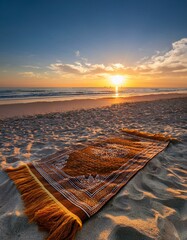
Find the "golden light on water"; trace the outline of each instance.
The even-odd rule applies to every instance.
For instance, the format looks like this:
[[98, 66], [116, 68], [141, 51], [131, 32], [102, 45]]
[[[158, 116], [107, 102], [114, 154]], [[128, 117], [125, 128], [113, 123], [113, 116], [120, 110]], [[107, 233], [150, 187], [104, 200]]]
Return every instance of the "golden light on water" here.
[[117, 85], [115, 88], [115, 96], [118, 97], [119, 96], [118, 87]]

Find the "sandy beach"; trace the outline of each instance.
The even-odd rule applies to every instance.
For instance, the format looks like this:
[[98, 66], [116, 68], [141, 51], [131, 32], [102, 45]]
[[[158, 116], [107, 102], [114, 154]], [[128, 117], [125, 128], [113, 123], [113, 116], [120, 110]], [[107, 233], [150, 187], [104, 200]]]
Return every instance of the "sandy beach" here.
[[35, 223], [29, 224], [27, 218], [23, 212], [23, 203], [19, 193], [14, 184], [2, 169], [6, 166], [16, 166], [22, 161], [27, 162], [44, 157], [73, 145], [77, 145], [101, 138], [108, 135], [119, 134], [122, 128], [127, 128], [156, 133], [170, 134], [181, 141], [176, 144], [171, 143], [168, 148], [154, 158], [113, 198], [95, 215], [83, 224], [83, 228], [76, 236], [76, 240], [103, 240], [107, 239], [112, 240], [148, 240], [152, 239], [163, 240], [187, 240], [187, 164], [186, 160], [187, 152], [187, 94], [157, 94], [151, 95], [125, 98], [77, 100], [59, 102], [0, 105], [0, 161], [1, 165], [0, 178], [0, 240], [39, 240], [45, 238], [46, 233], [39, 231]]
[[[109, 106], [113, 104], [116, 104], [128, 102], [135, 102], [150, 101], [164, 99], [169, 99], [182, 97], [186, 97], [187, 95], [186, 93], [167, 93], [163, 94], [157, 94], [137, 96], [125, 97], [112, 97], [108, 98], [88, 99], [77, 99], [61, 101], [52, 101], [36, 102], [24, 102], [22, 99], [21, 103], [13, 103], [14, 101], [1, 101], [0, 104], [0, 119], [12, 117], [16, 117], [29, 116], [40, 114], [54, 113], [59, 112], [64, 112], [83, 109], [88, 109]], [[6, 104], [1, 103], [6, 102]], [[12, 104], [7, 104], [9, 102]]]

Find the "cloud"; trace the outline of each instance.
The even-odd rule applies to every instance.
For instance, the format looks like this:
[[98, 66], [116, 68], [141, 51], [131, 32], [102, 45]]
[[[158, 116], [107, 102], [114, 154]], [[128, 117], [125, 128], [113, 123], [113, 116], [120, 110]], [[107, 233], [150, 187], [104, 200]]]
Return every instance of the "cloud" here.
[[22, 76], [23, 77], [29, 77], [30, 78], [35, 77], [35, 74], [32, 72], [19, 72], [18, 74]]
[[80, 57], [80, 51], [78, 50], [76, 51], [75, 52], [76, 57]]
[[21, 72], [17, 73], [22, 77], [27, 78], [33, 78], [42, 79], [46, 79], [48, 76], [48, 72], [41, 73], [37, 73], [29, 71], [30, 72]]
[[82, 56], [81, 55], [80, 51], [78, 50], [76, 51], [75, 52], [75, 56], [81, 60], [82, 62], [87, 63], [88, 61], [88, 59], [86, 57]]
[[83, 67], [81, 63], [76, 62], [75, 64], [71, 64], [55, 63], [50, 65], [49, 68], [52, 70], [57, 72], [58, 73], [66, 73], [77, 74], [81, 74], [85, 73], [86, 69], [87, 68]]
[[[106, 65], [102, 63], [94, 64], [88, 62], [88, 59], [80, 57], [78, 61], [71, 64], [65, 63], [59, 61], [51, 64], [48, 68], [53, 71], [63, 76], [69, 74], [74, 75], [90, 76], [106, 76], [114, 74], [129, 75], [136, 76], [140, 75], [149, 76], [166, 76], [176, 74], [186, 76], [187, 72], [187, 37], [173, 43], [170, 50], [164, 53], [156, 50], [154, 56], [144, 58], [138, 62], [136, 66], [125, 66], [121, 63], [113, 63]], [[76, 56], [80, 56], [80, 51], [76, 51]]]
[[172, 44], [172, 49], [164, 54], [160, 54], [160, 52], [159, 52], [155, 55], [154, 55], [149, 59], [145, 61], [145, 62], [138, 66], [138, 70], [141, 72], [154, 74], [155, 73], [166, 74], [171, 73], [169, 74], [180, 72], [186, 72], [187, 70], [187, 38], [180, 39], [182, 40], [177, 41]]
[[28, 68], [36, 69], [40, 69], [40, 67], [39, 66], [29, 65], [23, 65], [23, 67]]
[[63, 73], [75, 74], [84, 75], [90, 75], [107, 74], [111, 74], [119, 71], [125, 69], [125, 68], [122, 64], [118, 63], [113, 64], [109, 65], [100, 64], [82, 63], [80, 62], [76, 62], [73, 64], [55, 63], [50, 65], [49, 68], [52, 70], [62, 74]]

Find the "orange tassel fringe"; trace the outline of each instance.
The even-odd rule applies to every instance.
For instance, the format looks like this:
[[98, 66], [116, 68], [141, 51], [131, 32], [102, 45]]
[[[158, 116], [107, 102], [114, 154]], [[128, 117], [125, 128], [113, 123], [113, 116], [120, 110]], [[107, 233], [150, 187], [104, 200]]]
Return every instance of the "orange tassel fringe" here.
[[8, 169], [6, 170], [10, 178], [13, 180], [20, 192], [25, 205], [25, 213], [28, 217], [31, 222], [37, 222], [38, 226], [42, 229], [49, 231], [49, 235], [46, 240], [70, 240], [74, 239], [76, 232], [82, 228], [82, 222], [79, 217], [72, 213], [66, 208], [52, 195], [44, 187], [30, 170], [26, 164], [14, 169]]
[[156, 139], [154, 140], [164, 141], [179, 142], [179, 140], [170, 136], [168, 136], [158, 133], [160, 134], [154, 134], [145, 132], [141, 132], [133, 129], [127, 129], [126, 128], [122, 129], [123, 132], [133, 135], [143, 137], [150, 139]]

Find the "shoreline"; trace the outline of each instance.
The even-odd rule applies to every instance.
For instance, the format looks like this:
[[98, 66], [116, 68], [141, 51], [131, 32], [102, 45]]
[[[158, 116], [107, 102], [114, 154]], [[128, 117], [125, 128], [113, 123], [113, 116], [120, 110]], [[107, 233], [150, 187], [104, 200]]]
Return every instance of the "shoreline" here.
[[110, 106], [114, 104], [118, 104], [128, 102], [137, 102], [152, 101], [166, 99], [171, 99], [176, 98], [187, 97], [187, 93], [169, 93], [165, 94], [161, 93], [162, 94], [153, 94], [137, 96], [119, 97], [108, 98], [86, 99], [77, 99], [60, 101], [46, 102], [19, 103], [11, 104], [0, 105], [0, 119], [3, 119], [17, 117], [29, 116], [41, 114], [43, 115], [45, 114], [59, 112], [64, 112], [83, 109], [88, 109], [101, 107]]
[[[187, 88], [183, 87], [184, 88], [156, 88], [126, 87], [128, 88], [120, 87], [118, 92], [116, 92], [115, 88], [107, 87], [98, 87], [78, 88], [55, 88], [57, 91], [56, 96], [54, 91], [52, 91], [53, 88], [9, 88], [0, 88], [0, 96], [2, 92], [0, 100], [0, 105], [14, 104], [23, 103], [46, 102], [50, 102], [76, 100], [88, 99], [109, 98], [121, 97], [122, 98], [148, 95], [167, 94], [176, 94], [174, 93], [183, 94], [187, 94]], [[31, 95], [35, 90], [37, 94]], [[26, 96], [22, 98], [22, 94], [26, 94]], [[59, 95], [60, 92], [63, 95]], [[43, 91], [47, 90], [50, 92]], [[10, 95], [12, 92], [13, 96]], [[17, 94], [20, 92], [21, 94]], [[77, 89], [77, 91], [74, 90]]]

